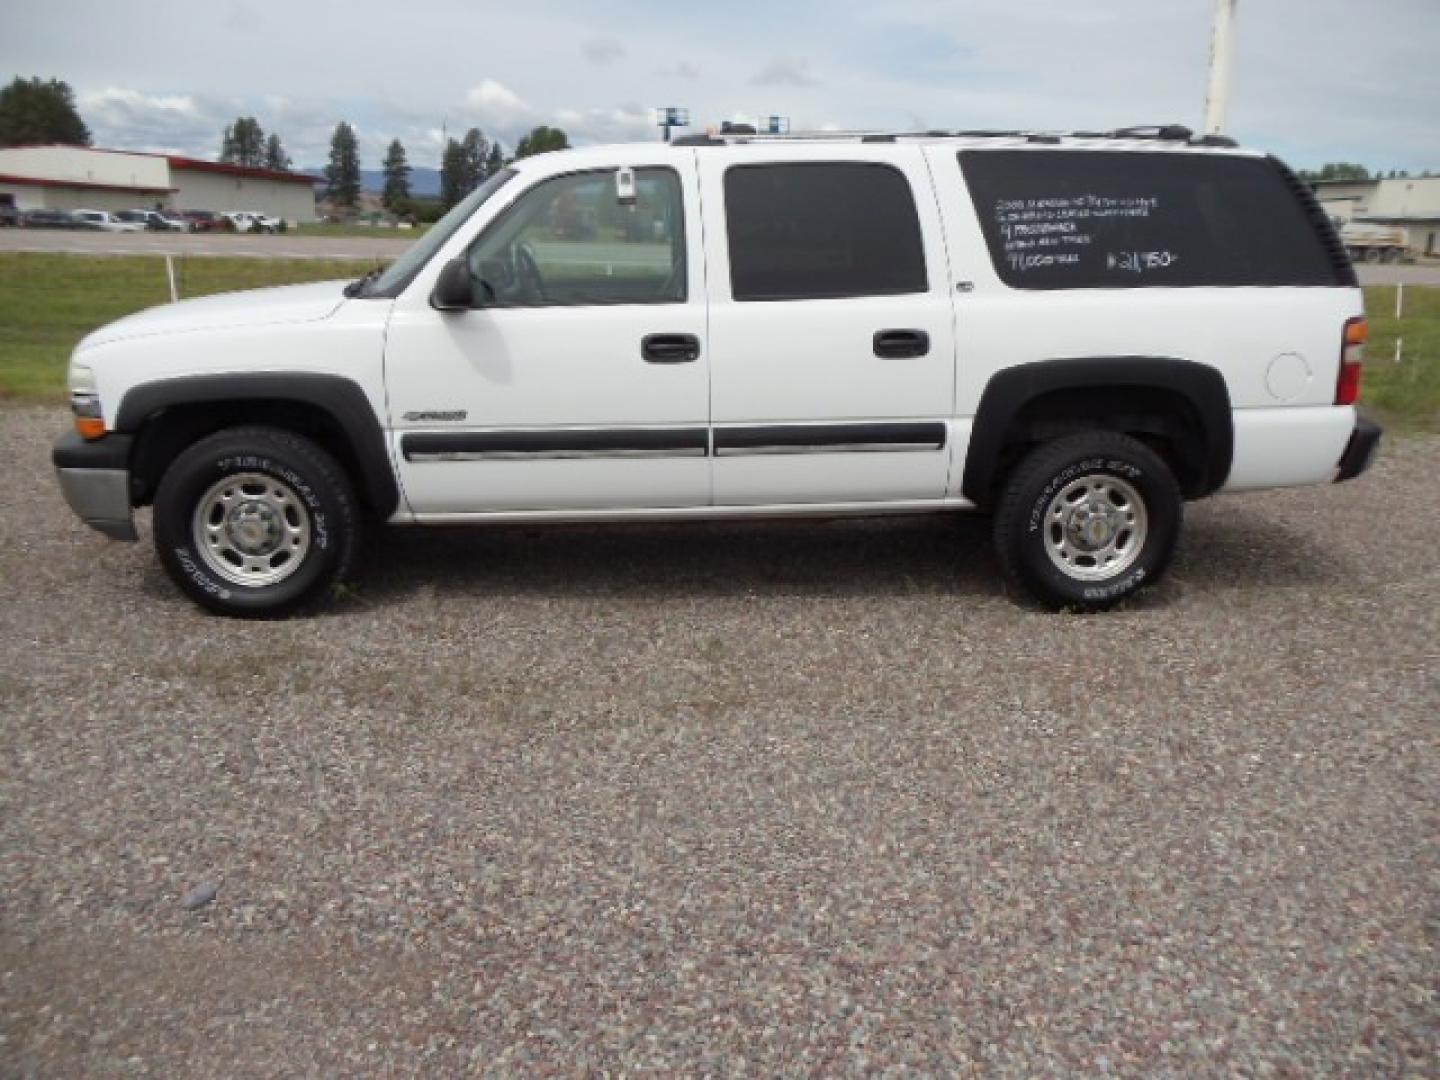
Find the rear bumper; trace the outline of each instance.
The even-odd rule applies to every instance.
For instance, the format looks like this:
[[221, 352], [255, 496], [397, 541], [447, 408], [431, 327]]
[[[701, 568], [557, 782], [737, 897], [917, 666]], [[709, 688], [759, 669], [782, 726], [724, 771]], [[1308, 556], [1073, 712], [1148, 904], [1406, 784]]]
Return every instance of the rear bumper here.
[[1354, 429], [1339, 462], [1334, 482], [1339, 482], [1355, 478], [1365, 472], [1372, 463], [1380, 442], [1383, 432], [1380, 426], [1364, 418], [1357, 417]]
[[137, 538], [130, 500], [129, 456], [132, 440], [130, 436], [111, 434], [89, 443], [73, 432], [61, 436], [54, 445], [52, 456], [61, 490], [70, 507], [82, 521], [113, 539], [134, 542]]

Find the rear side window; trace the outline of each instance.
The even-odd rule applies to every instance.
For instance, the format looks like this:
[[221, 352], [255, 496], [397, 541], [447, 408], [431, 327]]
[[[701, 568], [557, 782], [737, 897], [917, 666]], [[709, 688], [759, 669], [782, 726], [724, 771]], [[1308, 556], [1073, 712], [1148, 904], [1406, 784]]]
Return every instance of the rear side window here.
[[866, 163], [801, 163], [736, 166], [724, 174], [732, 295], [741, 302], [890, 295], [924, 292], [928, 289], [919, 222], [910, 186], [903, 174], [889, 165]]
[[1266, 159], [1181, 153], [1066, 151], [960, 151], [959, 160], [998, 276], [1013, 288], [1038, 289], [1215, 286], [1326, 286], [1346, 284], [1347, 268], [1337, 263], [1318, 227], [1276, 163]]

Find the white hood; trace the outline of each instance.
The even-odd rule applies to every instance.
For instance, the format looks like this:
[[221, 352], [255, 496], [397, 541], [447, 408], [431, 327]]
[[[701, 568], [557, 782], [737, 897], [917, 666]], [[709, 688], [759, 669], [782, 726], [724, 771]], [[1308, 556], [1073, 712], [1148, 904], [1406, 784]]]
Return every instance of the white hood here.
[[146, 309], [99, 328], [80, 342], [80, 348], [140, 337], [229, 328], [320, 321], [332, 315], [345, 300], [343, 289], [347, 281], [333, 281], [227, 293]]

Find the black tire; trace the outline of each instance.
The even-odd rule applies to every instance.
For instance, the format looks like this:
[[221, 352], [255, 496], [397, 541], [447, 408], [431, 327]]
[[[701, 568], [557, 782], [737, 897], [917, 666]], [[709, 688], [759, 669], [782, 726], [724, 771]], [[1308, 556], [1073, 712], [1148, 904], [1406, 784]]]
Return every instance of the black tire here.
[[[223, 615], [260, 618], [282, 616], [329, 595], [350, 569], [360, 538], [360, 517], [351, 482], [333, 456], [310, 440], [286, 430], [263, 427], [239, 427], [220, 431], [192, 445], [177, 457], [164, 474], [153, 502], [154, 543], [163, 566], [181, 590], [204, 608]], [[249, 573], [261, 574], [261, 585], [244, 582]], [[221, 482], [234, 479], [237, 486], [227, 490]], [[202, 522], [203, 505], [212, 511]]]
[[[1049, 608], [1099, 611], [1112, 606], [1162, 577], [1173, 556], [1183, 515], [1182, 497], [1170, 469], [1158, 455], [1134, 438], [1115, 432], [1091, 432], [1068, 436], [1040, 446], [1023, 458], [1005, 479], [994, 518], [995, 540], [1001, 564], [1008, 578]], [[1120, 546], [1119, 551], [1103, 545], [1092, 555], [1090, 545], [1107, 539]], [[1092, 532], [1086, 533], [1087, 519], [1098, 518]]]

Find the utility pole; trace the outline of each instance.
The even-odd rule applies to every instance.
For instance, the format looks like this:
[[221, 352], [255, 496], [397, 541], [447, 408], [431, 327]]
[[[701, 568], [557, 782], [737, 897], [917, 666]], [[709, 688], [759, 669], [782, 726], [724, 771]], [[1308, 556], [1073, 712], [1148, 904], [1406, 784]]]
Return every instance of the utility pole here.
[[1225, 126], [1229, 95], [1229, 83], [1232, 55], [1233, 31], [1238, 0], [1216, 0], [1216, 5], [1210, 54], [1209, 79], [1205, 110], [1204, 129], [1205, 134], [1221, 134]]

